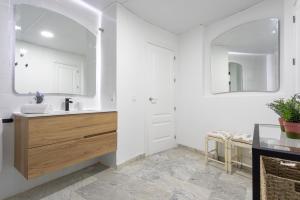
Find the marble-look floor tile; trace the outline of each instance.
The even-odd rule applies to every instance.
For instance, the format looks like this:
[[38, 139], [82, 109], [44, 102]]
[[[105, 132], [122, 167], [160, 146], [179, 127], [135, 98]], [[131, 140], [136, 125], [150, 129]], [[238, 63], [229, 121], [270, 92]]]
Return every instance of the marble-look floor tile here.
[[224, 172], [221, 166], [217, 167], [209, 165], [205, 165], [203, 156], [198, 153], [185, 148], [180, 147], [150, 156], [144, 159], [135, 161], [122, 166], [116, 169], [101, 169], [92, 167], [84, 172], [79, 172], [72, 175], [64, 177], [52, 182], [36, 188], [30, 191], [17, 196], [12, 200], [25, 200], [29, 199], [36, 200], [128, 200], [250, 200], [252, 195], [251, 179], [237, 175], [229, 175]]
[[189, 182], [199, 186], [200, 187], [204, 187], [210, 190], [213, 190], [216, 186], [219, 181], [220, 181], [219, 179], [220, 175], [221, 177], [222, 171], [216, 168], [208, 166], [207, 168], [203, 170], [199, 170], [199, 171], [194, 173], [190, 179]]
[[164, 199], [168, 199], [172, 195], [166, 191], [162, 188], [157, 185], [152, 184], [144, 181], [140, 179], [132, 177], [128, 177], [127, 175], [116, 174], [108, 178], [107, 176], [104, 180], [99, 180], [96, 182], [86, 186], [78, 190], [77, 193], [83, 197], [88, 200], [120, 200], [118, 199], [127, 200], [140, 199], [147, 200]]
[[212, 193], [209, 199], [210, 200], [224, 200], [228, 199], [233, 200], [241, 200], [246, 198], [247, 188], [244, 186], [233, 183], [222, 181], [221, 180], [217, 182], [215, 186], [212, 190]]
[[57, 200], [70, 200], [75, 190], [91, 183], [97, 181], [97, 178], [93, 176], [107, 168], [102, 165], [97, 164], [93, 166], [71, 174], [39, 186], [28, 191], [15, 196], [6, 200]]

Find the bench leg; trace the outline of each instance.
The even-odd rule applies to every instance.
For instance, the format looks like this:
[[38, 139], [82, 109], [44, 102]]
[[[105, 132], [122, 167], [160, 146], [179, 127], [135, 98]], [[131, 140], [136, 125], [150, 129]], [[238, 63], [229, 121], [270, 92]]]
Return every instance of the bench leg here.
[[209, 140], [207, 136], [205, 139], [205, 163], [207, 166], [208, 162], [208, 144]]
[[225, 156], [224, 164], [224, 168], [227, 174], [228, 172], [228, 143], [226, 140], [224, 143], [224, 158]]
[[231, 174], [232, 172], [232, 146], [230, 142], [229, 141], [227, 149], [228, 155], [228, 163], [227, 161], [228, 173]]
[[216, 141], [216, 148], [215, 146], [216, 151], [215, 152], [216, 160], [219, 160], [219, 151], [218, 153], [219, 147], [219, 142]]

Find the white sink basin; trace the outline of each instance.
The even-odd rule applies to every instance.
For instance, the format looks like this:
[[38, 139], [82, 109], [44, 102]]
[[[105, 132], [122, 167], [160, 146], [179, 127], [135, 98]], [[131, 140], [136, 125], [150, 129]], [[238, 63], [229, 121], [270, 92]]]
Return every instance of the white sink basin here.
[[43, 117], [50, 116], [67, 115], [74, 115], [78, 114], [95, 113], [101, 113], [110, 112], [114, 112], [117, 110], [98, 110], [86, 109], [88, 110], [84, 110], [76, 111], [77, 110], [70, 111], [66, 111], [58, 110], [47, 113], [41, 114], [31, 114], [15, 113], [14, 114], [19, 116], [28, 117]]
[[21, 106], [21, 113], [26, 114], [46, 114], [51, 112], [52, 110], [52, 106], [48, 104], [25, 104]]

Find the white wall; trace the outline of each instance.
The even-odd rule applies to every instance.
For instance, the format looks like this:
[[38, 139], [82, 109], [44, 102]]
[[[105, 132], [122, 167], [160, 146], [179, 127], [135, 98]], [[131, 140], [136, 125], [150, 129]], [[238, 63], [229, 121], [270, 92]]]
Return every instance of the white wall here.
[[[266, 0], [261, 3], [253, 7], [205, 27], [198, 27], [180, 36], [179, 50], [180, 60], [177, 93], [178, 92], [176, 121], [177, 125], [177, 142], [181, 144], [202, 150], [204, 150], [204, 141], [205, 133], [210, 130], [222, 129], [242, 133], [252, 133], [254, 124], [257, 123], [277, 123], [277, 116], [265, 106], [266, 104], [276, 98], [289, 96], [293, 94], [295, 90], [295, 69], [291, 64], [291, 59], [294, 55], [293, 50], [293, 45], [294, 31], [293, 24], [291, 19], [294, 12], [292, 8], [294, 1], [290, 0]], [[222, 33], [240, 24], [259, 19], [264, 19], [268, 17], [279, 17], [281, 20], [281, 88], [279, 92], [275, 93], [239, 93], [212, 95], [210, 88], [210, 45], [212, 40]]]
[[[117, 18], [116, 20], [117, 14], [117, 8], [116, 4], [112, 4], [103, 11], [102, 21], [101, 26], [104, 30], [101, 41], [102, 53], [101, 57], [102, 62], [101, 73], [101, 102], [102, 108], [109, 109], [116, 109], [116, 90], [117, 84], [116, 76], [117, 76], [116, 72], [117, 64], [116, 65], [117, 59]], [[108, 166], [116, 166], [116, 153], [114, 152], [110, 154], [101, 157], [100, 162]]]
[[[10, 0], [1, 0], [0, 3], [0, 70], [0, 117], [5, 118], [11, 117], [12, 113], [19, 110], [21, 105], [33, 100], [31, 96], [26, 96], [18, 95], [13, 92], [13, 71], [14, 67], [13, 54], [14, 49], [13, 44], [13, 33], [14, 27], [12, 15], [13, 7]], [[1, 199], [26, 190], [35, 186], [56, 178], [78, 170], [82, 168], [98, 161], [98, 159], [86, 162], [80, 164], [30, 181], [25, 180], [20, 173], [17, 172], [14, 167], [14, 129], [13, 124], [4, 124], [4, 167], [0, 174], [0, 199]], [[62, 12], [68, 12], [76, 16], [80, 22], [85, 21], [85, 19], [94, 33], [98, 26], [98, 21], [93, 18], [94, 14], [81, 5], [74, 4], [75, 1], [66, 1], [67, 6], [64, 8], [64, 3], [56, 1], [35, 1], [31, 0], [30, 2], [47, 7], [46, 2], [52, 3], [53, 9], [56, 8]], [[83, 97], [73, 96], [74, 100], [82, 102], [85, 108], [98, 109], [100, 108], [100, 76], [97, 77], [96, 94], [94, 97]], [[61, 108], [65, 96], [50, 96], [46, 95], [46, 102], [52, 104], [57, 109]], [[96, 74], [100, 74], [100, 64], [98, 59], [97, 70]]]
[[117, 52], [116, 47], [117, 49], [117, 26], [116, 21], [117, 9], [115, 4], [114, 4], [104, 10], [102, 20], [101, 27], [105, 30], [102, 34], [101, 44], [102, 48], [102, 57], [101, 80], [101, 100], [102, 106], [108, 109], [110, 108], [115, 109], [116, 107], [116, 72]]
[[[297, 77], [296, 83], [297, 87], [296, 88], [296, 92], [299, 93], [300, 93], [300, 62], [298, 62], [300, 59], [300, 36], [300, 23], [299, 21], [300, 20], [296, 21], [296, 34], [297, 36], [295, 42], [296, 43], [295, 50], [296, 53], [295, 57], [297, 61], [296, 63], [297, 67], [297, 72], [296, 72], [298, 79]], [[295, 15], [297, 19], [300, 19], [300, 0], [297, 0], [296, 4]]]
[[118, 141], [117, 164], [120, 164], [137, 156], [145, 153], [145, 127], [146, 103], [148, 103], [147, 92], [147, 84], [146, 79], [148, 71], [146, 62], [147, 54], [147, 43], [152, 43], [172, 50], [177, 53], [177, 37], [170, 33], [154, 26], [142, 20], [120, 5], [118, 5], [117, 20], [117, 98], [118, 120]]
[[205, 119], [205, 112], [203, 103], [204, 91], [203, 69], [204, 41], [204, 27], [201, 26], [186, 33], [180, 37], [179, 46], [179, 64], [176, 88], [176, 104], [177, 108], [176, 113], [176, 128], [177, 142], [181, 144], [199, 149], [202, 145], [202, 136], [203, 128], [207, 122]]

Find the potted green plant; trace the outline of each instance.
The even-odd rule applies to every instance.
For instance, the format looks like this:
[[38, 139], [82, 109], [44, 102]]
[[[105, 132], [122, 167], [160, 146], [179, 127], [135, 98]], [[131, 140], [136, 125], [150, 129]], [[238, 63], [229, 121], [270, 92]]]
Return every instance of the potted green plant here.
[[300, 139], [300, 103], [297, 99], [295, 95], [293, 98], [287, 100], [285, 103], [284, 109], [282, 111], [282, 117], [284, 120], [284, 126], [287, 137], [294, 139]]
[[278, 115], [279, 115], [280, 119], [279, 117], [279, 123], [282, 131], [285, 132], [284, 121], [283, 117], [283, 113], [285, 109], [286, 104], [285, 103], [284, 99], [280, 99], [276, 100], [271, 103], [270, 103], [266, 105], [271, 109]]

